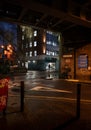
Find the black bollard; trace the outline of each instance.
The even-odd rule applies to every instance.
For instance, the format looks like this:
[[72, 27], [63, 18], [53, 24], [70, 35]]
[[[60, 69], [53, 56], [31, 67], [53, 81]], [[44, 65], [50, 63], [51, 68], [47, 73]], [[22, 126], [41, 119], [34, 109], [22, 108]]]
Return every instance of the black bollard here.
[[21, 109], [20, 107], [22, 113], [24, 110], [24, 81], [21, 81]]
[[77, 112], [76, 114], [77, 118], [80, 118], [80, 104], [81, 92], [81, 84], [79, 82], [77, 85], [77, 110], [76, 108]]
[[91, 79], [91, 73], [90, 75], [90, 81]]

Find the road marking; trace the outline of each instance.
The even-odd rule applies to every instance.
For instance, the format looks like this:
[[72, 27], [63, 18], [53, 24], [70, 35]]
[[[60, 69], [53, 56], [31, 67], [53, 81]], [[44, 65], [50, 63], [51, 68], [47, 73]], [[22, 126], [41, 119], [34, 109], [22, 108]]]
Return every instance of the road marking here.
[[[77, 99], [71, 98], [58, 97], [55, 97], [51, 96], [53, 97], [45, 96], [36, 96], [32, 95], [28, 95], [24, 97], [27, 98], [36, 98], [47, 99], [51, 99], [55, 101], [55, 100], [68, 101], [75, 101], [76, 103]], [[81, 101], [80, 99], [81, 103], [87, 104], [91, 104], [91, 100], [89, 100], [81, 99]]]
[[[58, 100], [65, 101], [69, 101], [67, 102], [72, 101], [70, 102], [75, 101], [76, 103], [77, 99], [71, 98], [60, 97], [56, 97], [50, 96], [51, 97], [47, 96], [43, 96], [29, 95], [25, 95], [24, 99], [25, 98], [28, 99], [29, 98], [33, 98], [40, 99], [45, 100], [43, 99], [50, 100], [48, 99], [56, 101], [55, 100], [57, 101]], [[91, 104], [91, 100], [89, 100], [81, 99], [81, 101], [80, 99], [81, 103], [87, 104]], [[17, 95], [13, 94], [9, 94], [9, 97], [20, 97], [20, 95], [18, 93]]]
[[58, 92], [69, 93], [73, 93], [71, 91], [63, 90], [56, 89], [47, 87], [39, 86], [37, 86], [32, 88], [29, 90], [40, 91], [47, 91]]

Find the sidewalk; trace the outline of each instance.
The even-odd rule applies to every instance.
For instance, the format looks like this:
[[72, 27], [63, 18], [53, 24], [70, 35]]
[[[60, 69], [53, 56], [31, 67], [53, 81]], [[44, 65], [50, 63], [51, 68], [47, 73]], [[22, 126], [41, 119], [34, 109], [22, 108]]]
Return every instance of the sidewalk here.
[[9, 97], [8, 105], [7, 109], [7, 113], [5, 117], [2, 116], [2, 114], [1, 112], [0, 119], [0, 129], [3, 130], [83, 130], [81, 129], [87, 130], [91, 130], [91, 104], [81, 103], [81, 114], [80, 119], [76, 119], [76, 106], [75, 102], [64, 102], [63, 100], [55, 98], [55, 99], [47, 97], [37, 96], [29, 96], [31, 97], [26, 97], [25, 100], [24, 112], [20, 112], [20, 107], [19, 100], [18, 102], [19, 97]]

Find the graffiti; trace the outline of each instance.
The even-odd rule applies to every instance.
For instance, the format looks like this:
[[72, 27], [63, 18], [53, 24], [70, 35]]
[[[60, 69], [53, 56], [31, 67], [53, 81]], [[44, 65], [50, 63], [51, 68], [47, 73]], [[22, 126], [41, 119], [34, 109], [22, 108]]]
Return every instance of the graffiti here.
[[0, 111], [1, 111], [6, 108], [8, 95], [8, 80], [6, 79], [1, 79], [0, 82]]

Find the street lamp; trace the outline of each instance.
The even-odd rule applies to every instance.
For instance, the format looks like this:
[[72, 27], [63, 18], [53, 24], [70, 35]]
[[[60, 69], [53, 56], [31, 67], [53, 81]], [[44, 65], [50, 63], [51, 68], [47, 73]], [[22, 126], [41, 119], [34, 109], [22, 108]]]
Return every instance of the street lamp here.
[[1, 58], [3, 58], [4, 54], [4, 50], [5, 46], [3, 45], [1, 45], [0, 48], [2, 49]]

